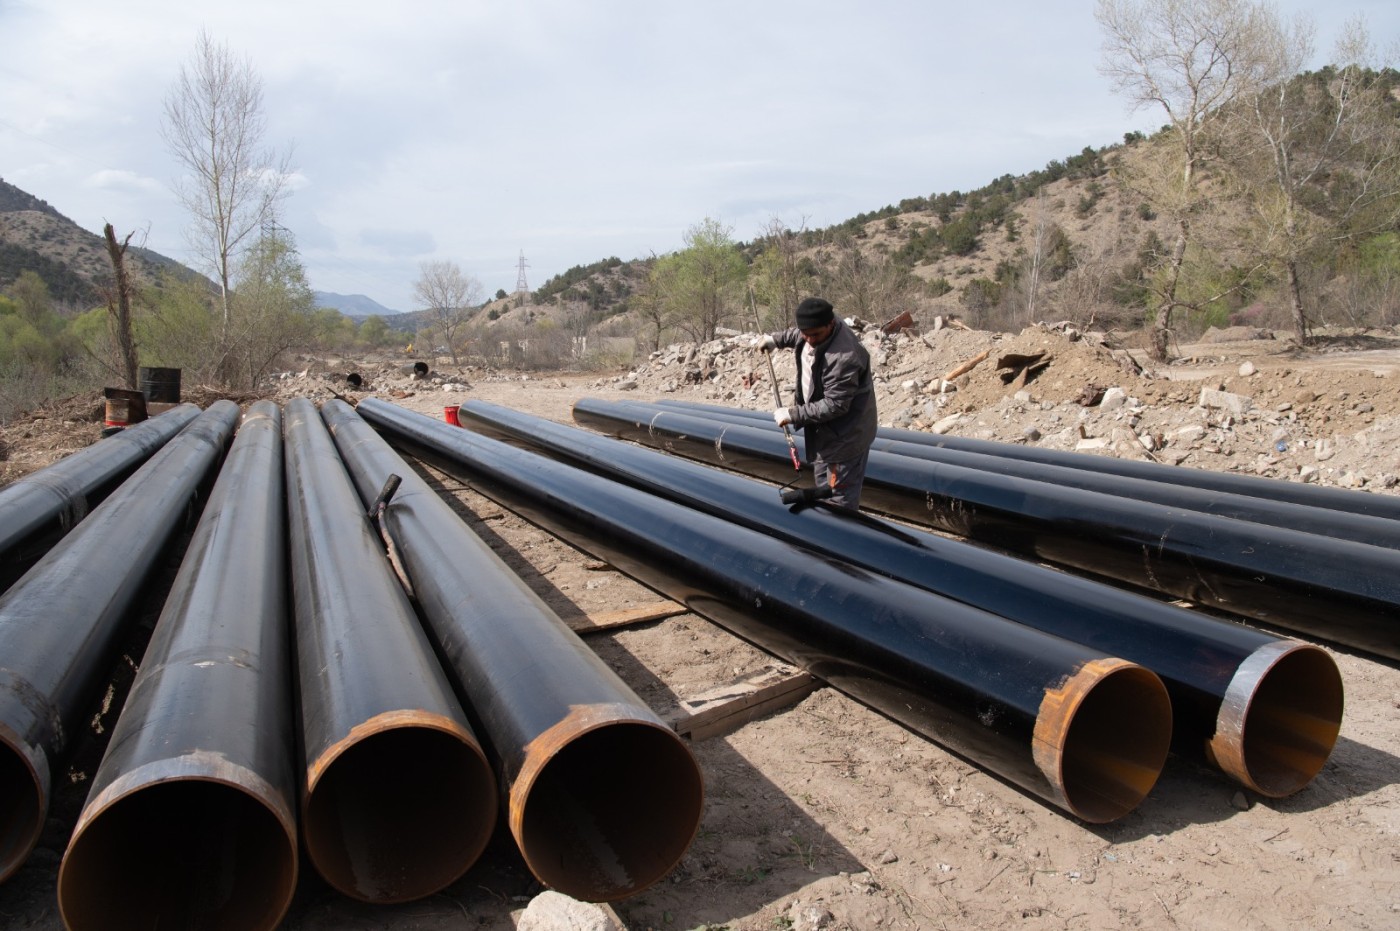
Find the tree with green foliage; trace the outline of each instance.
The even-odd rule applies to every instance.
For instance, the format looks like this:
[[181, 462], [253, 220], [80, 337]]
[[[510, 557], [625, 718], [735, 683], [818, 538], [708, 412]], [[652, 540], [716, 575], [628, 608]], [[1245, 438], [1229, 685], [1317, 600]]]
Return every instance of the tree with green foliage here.
[[1102, 70], [1136, 107], [1158, 106], [1167, 114], [1171, 131], [1163, 142], [1169, 157], [1158, 163], [1164, 170], [1139, 187], [1145, 199], [1172, 221], [1177, 235], [1159, 276], [1155, 276], [1154, 314], [1150, 356], [1165, 361], [1172, 330], [1172, 312], [1186, 305], [1178, 292], [1188, 248], [1192, 244], [1196, 221], [1209, 207], [1209, 196], [1202, 186], [1203, 173], [1220, 154], [1222, 122], [1232, 103], [1253, 93], [1266, 79], [1269, 53], [1260, 24], [1264, 5], [1246, 0], [1099, 0], [1095, 15], [1104, 33]]
[[[161, 275], [160, 286], [149, 291], [141, 302], [142, 312], [134, 318], [135, 338], [141, 348], [142, 362], [148, 365], [181, 369], [185, 380], [194, 383], [217, 381], [220, 377], [219, 365], [222, 358], [220, 334], [223, 325], [220, 316], [214, 309], [214, 296], [206, 280], [193, 276], [167, 274]], [[85, 337], [85, 342], [92, 346], [92, 340]]]
[[378, 315], [370, 315], [359, 326], [356, 335], [357, 340], [364, 345], [372, 348], [386, 345], [391, 331], [383, 317]]
[[[314, 330], [315, 299], [291, 234], [281, 227], [267, 227], [244, 258], [237, 280], [231, 362], [235, 388], [253, 389], [286, 351], [309, 340]], [[332, 311], [338, 320], [344, 320], [338, 312]]]
[[[753, 284], [757, 303], [769, 309], [769, 317], [762, 323], [764, 330], [787, 326], [792, 313], [803, 298], [814, 292], [816, 284], [810, 268], [801, 259], [801, 229], [793, 232], [775, 215], [764, 226], [757, 241], [760, 251], [753, 264]], [[752, 321], [745, 319], [746, 326]]]
[[658, 259], [653, 270], [653, 280], [672, 323], [697, 343], [714, 340], [716, 329], [742, 298], [742, 286], [747, 274], [747, 267], [738, 246], [731, 237], [732, 229], [708, 217], [687, 231], [684, 238], [686, 249]]
[[10, 289], [10, 295], [17, 305], [19, 316], [29, 324], [39, 334], [46, 337], [55, 335], [62, 329], [63, 324], [54, 311], [49, 289], [45, 281], [33, 270], [23, 270]]
[[1300, 18], [1288, 26], [1271, 14], [1267, 19], [1274, 55], [1271, 82], [1250, 95], [1237, 110], [1234, 128], [1241, 137], [1233, 165], [1248, 194], [1255, 231], [1275, 264], [1282, 269], [1295, 333], [1303, 345], [1309, 341], [1312, 322], [1305, 306], [1299, 266], [1343, 240], [1359, 241], [1394, 228], [1400, 217], [1400, 123], [1394, 98], [1395, 76], [1369, 66], [1371, 43], [1361, 20], [1350, 21], [1335, 53], [1340, 66], [1309, 74], [1301, 73], [1313, 54], [1311, 21]]

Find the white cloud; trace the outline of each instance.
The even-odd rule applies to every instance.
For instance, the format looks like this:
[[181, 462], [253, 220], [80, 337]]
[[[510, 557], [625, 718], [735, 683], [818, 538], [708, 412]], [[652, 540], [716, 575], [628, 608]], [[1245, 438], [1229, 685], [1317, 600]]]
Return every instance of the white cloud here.
[[[0, 146], [3, 175], [92, 230], [110, 216], [148, 224], [152, 248], [183, 259], [186, 218], [165, 189], [178, 171], [158, 134], [162, 102], [202, 28], [248, 60], [263, 79], [269, 147], [294, 150], [283, 221], [297, 236], [313, 285], [406, 308], [421, 259], [450, 258], [493, 290], [513, 287], [518, 251], [525, 250], [533, 283], [611, 255], [627, 259], [680, 248], [685, 230], [708, 214], [732, 224], [738, 238], [751, 238], [768, 216], [821, 227], [911, 196], [978, 187], [1005, 173], [1019, 174], [1160, 122], [1155, 114], [1131, 114], [1097, 71], [1100, 38], [1091, 0], [1054, 4], [1023, 0], [956, 6], [876, 0], [857, 5], [837, 0], [711, 0], [703, 4], [546, 0], [405, 0], [395, 3], [248, 0], [236, 5], [200, 5], [159, 0], [0, 3], [6, 54], [0, 62]], [[1400, 33], [1400, 4], [1345, 0], [1318, 10], [1320, 46], [1354, 12], [1365, 11], [1378, 44]], [[1285, 14], [1311, 7], [1305, 0], [1282, 0]]]

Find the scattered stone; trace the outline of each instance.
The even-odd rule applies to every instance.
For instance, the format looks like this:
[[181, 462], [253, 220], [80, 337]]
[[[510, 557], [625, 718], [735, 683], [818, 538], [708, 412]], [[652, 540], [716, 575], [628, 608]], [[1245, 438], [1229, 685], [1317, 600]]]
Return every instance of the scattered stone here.
[[1115, 410], [1121, 408], [1128, 402], [1128, 394], [1120, 387], [1115, 386], [1105, 390], [1099, 403], [1100, 410]]
[[1041, 431], [1034, 426], [1028, 426], [1021, 432], [1025, 439], [1030, 442], [1038, 442], [1042, 437]]
[[1239, 366], [1238, 372], [1241, 377], [1249, 377], [1255, 375], [1258, 371], [1257, 367], [1251, 361], [1246, 361]]
[[1240, 811], [1248, 811], [1251, 807], [1250, 801], [1243, 791], [1236, 791], [1232, 797], [1230, 803], [1233, 808]]
[[549, 889], [534, 897], [518, 919], [516, 931], [625, 931], [603, 907], [596, 904], [579, 901]]
[[1240, 417], [1253, 408], [1253, 401], [1251, 397], [1208, 388], [1202, 388], [1198, 402], [1200, 406], [1209, 409], [1225, 410], [1238, 419]]
[[1198, 425], [1191, 425], [1177, 430], [1175, 435], [1178, 442], [1185, 444], [1193, 444], [1203, 439], [1206, 435], [1206, 429]]
[[790, 926], [794, 931], [819, 931], [831, 926], [835, 920], [835, 916], [825, 908], [818, 906], [804, 906], [799, 903], [795, 903], [788, 915]]
[[1089, 451], [1098, 451], [1106, 449], [1110, 444], [1110, 440], [1103, 438], [1086, 438], [1077, 442], [1075, 449], [1080, 452]]
[[931, 431], [936, 434], [941, 434], [945, 433], [958, 423], [962, 416], [960, 413], [945, 417], [933, 424]]

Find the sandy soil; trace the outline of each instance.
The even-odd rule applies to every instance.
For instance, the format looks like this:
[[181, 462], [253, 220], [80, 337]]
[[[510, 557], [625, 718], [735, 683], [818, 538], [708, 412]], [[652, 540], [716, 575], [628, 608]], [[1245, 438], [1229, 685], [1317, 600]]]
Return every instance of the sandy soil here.
[[[1301, 792], [1280, 801], [1258, 797], [1210, 770], [1173, 758], [1147, 800], [1127, 817], [1107, 825], [1085, 825], [827, 687], [779, 712], [692, 747], [706, 777], [707, 801], [699, 835], [677, 870], [653, 888], [613, 907], [629, 929], [807, 929], [1294, 928], [1395, 928], [1400, 924], [1400, 672], [1396, 664], [1328, 644], [1344, 676], [1347, 706], [1340, 739], [1322, 773]], [[1015, 336], [951, 331], [869, 340], [877, 354], [882, 421], [1009, 440], [1072, 448], [1096, 438], [1095, 451], [1395, 493], [1400, 466], [1400, 387], [1393, 333], [1384, 343], [1306, 356], [1260, 341], [1189, 346], [1171, 369], [1137, 375], [1125, 353], [1038, 328]], [[472, 369], [444, 372], [435, 384], [413, 383], [394, 364], [373, 368], [368, 391], [439, 418], [446, 403], [480, 397], [566, 423], [578, 397], [681, 397], [762, 408], [772, 396], [752, 354], [722, 345], [681, 348], [619, 376], [528, 376]], [[539, 890], [502, 831], [477, 867], [441, 894], [401, 906], [371, 907], [342, 898], [305, 869], [286, 930], [513, 928], [513, 917]], [[775, 660], [698, 616], [684, 614], [586, 640], [652, 708], [664, 716], [689, 697], [757, 673]], [[595, 614], [658, 601], [658, 595], [453, 480], [427, 470], [471, 525], [561, 614]], [[7, 928], [60, 929], [53, 892], [57, 866], [83, 795], [80, 773], [94, 762], [90, 746], [57, 801], [45, 836], [27, 866], [0, 889], [0, 924]], [[1, 431], [7, 481], [91, 440], [97, 427], [80, 416], [86, 401]], [[285, 379], [277, 395], [322, 398], [348, 390], [335, 373], [357, 364], [343, 359]], [[1038, 347], [1055, 358], [1035, 382], [1008, 385], [995, 375], [996, 356]], [[1197, 404], [1202, 384], [1252, 397], [1254, 414], [1232, 417]], [[1138, 403], [1107, 411], [1077, 403], [1087, 385], [1120, 386]], [[942, 376], [986, 347], [993, 352], [950, 394], [936, 390]], [[700, 384], [685, 383], [689, 367], [702, 371]]]

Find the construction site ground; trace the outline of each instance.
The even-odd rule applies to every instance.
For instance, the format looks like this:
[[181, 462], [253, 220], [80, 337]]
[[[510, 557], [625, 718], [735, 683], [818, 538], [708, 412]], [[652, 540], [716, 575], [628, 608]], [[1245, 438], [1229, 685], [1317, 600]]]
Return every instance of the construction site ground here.
[[[1346, 710], [1337, 747], [1316, 780], [1291, 798], [1265, 799], [1194, 763], [1173, 757], [1144, 804], [1120, 821], [1086, 825], [826, 686], [757, 720], [692, 744], [707, 784], [703, 821], [688, 854], [664, 881], [612, 908], [629, 929], [805, 929], [1320, 928], [1400, 928], [1400, 664], [1328, 644], [1345, 680]], [[1333, 333], [1307, 353], [1280, 339], [1229, 339], [1179, 348], [1173, 364], [1142, 370], [1143, 356], [1054, 326], [1006, 334], [926, 327], [923, 333], [865, 333], [874, 358], [882, 423], [1354, 488], [1381, 494], [1400, 493], [1400, 332]], [[684, 399], [761, 409], [773, 407], [763, 360], [738, 337], [699, 346], [668, 347], [628, 374], [529, 374], [436, 361], [429, 379], [413, 378], [410, 359], [309, 359], [262, 395], [280, 399], [379, 396], [439, 419], [447, 406], [478, 398], [566, 423], [578, 398]], [[304, 862], [296, 898], [283, 926], [290, 931], [508, 929], [540, 889], [523, 866], [503, 822], [485, 856], [464, 878], [428, 899], [391, 907], [357, 903], [329, 889]], [[761, 675], [778, 661], [695, 614], [684, 613], [586, 636], [586, 641], [659, 715], [671, 715], [689, 698]], [[468, 524], [565, 619], [606, 616], [663, 602], [663, 597], [459, 483], [425, 468]], [[55, 888], [60, 859], [137, 655], [113, 674], [115, 702], [101, 710], [62, 780], [44, 837], [25, 867], [0, 888], [0, 928], [60, 929]], [[8, 482], [98, 439], [100, 399], [75, 397], [0, 428], [0, 482]], [[997, 364], [1013, 356], [1038, 358], [1028, 382], [1023, 364]], [[186, 385], [185, 398], [203, 404], [217, 395]], [[956, 379], [945, 376], [986, 351], [983, 361]], [[791, 360], [778, 358], [779, 377], [791, 380]], [[352, 370], [366, 381], [357, 391], [344, 381]]]

